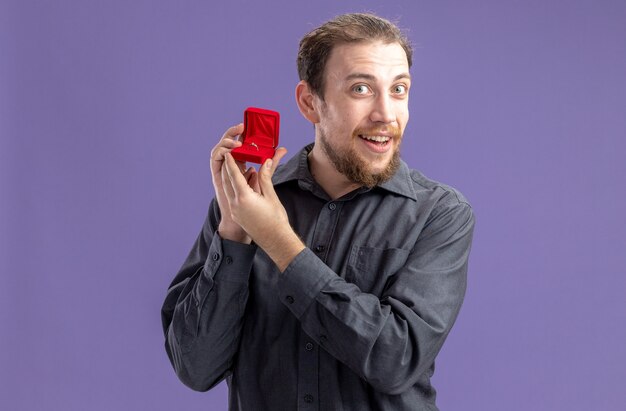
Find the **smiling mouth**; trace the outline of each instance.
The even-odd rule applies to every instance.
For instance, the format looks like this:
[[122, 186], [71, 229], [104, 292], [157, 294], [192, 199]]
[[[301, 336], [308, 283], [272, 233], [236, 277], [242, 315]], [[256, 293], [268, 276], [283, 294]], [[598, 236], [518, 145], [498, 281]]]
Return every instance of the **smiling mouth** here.
[[360, 139], [368, 150], [368, 151], [377, 155], [381, 155], [388, 152], [391, 148], [393, 139], [391, 136], [371, 135], [362, 134], [358, 134], [359, 139]]
[[391, 137], [387, 136], [371, 135], [367, 135], [359, 134], [358, 137], [370, 143], [377, 144], [383, 146], [387, 144], [391, 139]]
[[358, 137], [369, 150], [377, 155], [386, 153], [391, 149], [394, 144], [394, 140], [398, 145], [402, 137], [402, 133], [400, 128], [394, 125], [387, 125], [383, 127], [365, 127], [356, 129], [353, 134], [354, 138]]
[[393, 140], [391, 136], [371, 135], [358, 134], [359, 139], [369, 148], [369, 150], [375, 153], [380, 154], [387, 152], [391, 145]]

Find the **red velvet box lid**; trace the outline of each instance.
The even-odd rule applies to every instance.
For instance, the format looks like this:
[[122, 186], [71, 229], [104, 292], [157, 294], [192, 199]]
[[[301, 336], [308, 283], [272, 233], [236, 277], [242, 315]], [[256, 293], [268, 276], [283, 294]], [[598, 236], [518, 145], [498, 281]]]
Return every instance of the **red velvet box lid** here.
[[252, 162], [262, 164], [268, 159], [273, 157], [279, 141], [279, 123], [280, 117], [278, 112], [259, 108], [249, 107], [244, 111], [244, 130], [240, 138], [243, 144], [241, 147], [233, 149], [231, 153], [237, 161], [246, 162]]

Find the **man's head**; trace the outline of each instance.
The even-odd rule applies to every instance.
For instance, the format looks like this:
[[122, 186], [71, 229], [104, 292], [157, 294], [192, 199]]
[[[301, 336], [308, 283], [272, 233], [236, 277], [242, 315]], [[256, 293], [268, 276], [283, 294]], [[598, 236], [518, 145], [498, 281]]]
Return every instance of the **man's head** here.
[[386, 44], [397, 43], [403, 48], [406, 55], [408, 67], [412, 67], [412, 48], [408, 39], [402, 33], [398, 27], [389, 21], [372, 14], [352, 13], [338, 16], [306, 34], [301, 40], [297, 60], [297, 67], [300, 80], [307, 81], [312, 92], [324, 100], [324, 73], [329, 56], [335, 47], [342, 44], [351, 44], [373, 42], [379, 41]]
[[374, 186], [390, 178], [399, 165], [399, 146], [408, 118], [408, 94], [410, 83], [411, 47], [397, 27], [388, 21], [369, 14], [350, 14], [337, 17], [309, 33], [302, 39], [298, 56], [298, 68], [301, 80], [296, 89], [296, 95], [299, 107], [304, 116], [316, 126], [316, 146], [313, 153], [322, 154], [327, 163], [353, 183], [368, 186]]

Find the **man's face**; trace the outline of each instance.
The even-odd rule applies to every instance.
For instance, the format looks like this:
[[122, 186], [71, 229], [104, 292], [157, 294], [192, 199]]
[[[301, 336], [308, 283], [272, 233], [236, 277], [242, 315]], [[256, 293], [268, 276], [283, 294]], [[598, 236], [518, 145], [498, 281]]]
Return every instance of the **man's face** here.
[[371, 187], [389, 179], [395, 172], [399, 164], [399, 148], [403, 133], [409, 118], [408, 103], [410, 80], [408, 64], [405, 52], [398, 43], [386, 44], [379, 42], [337, 45], [332, 51], [325, 68], [324, 102], [320, 102], [320, 120], [317, 125], [316, 142], [320, 144], [324, 152], [336, 169], [354, 183]]

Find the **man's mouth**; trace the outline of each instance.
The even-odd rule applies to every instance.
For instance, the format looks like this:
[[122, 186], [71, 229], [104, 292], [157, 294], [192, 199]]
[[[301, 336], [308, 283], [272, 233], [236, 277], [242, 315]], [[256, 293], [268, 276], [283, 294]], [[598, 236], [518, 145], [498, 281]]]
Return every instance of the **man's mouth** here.
[[366, 135], [360, 134], [358, 136], [362, 139], [372, 142], [377, 143], [381, 145], [385, 145], [387, 142], [391, 140], [391, 136], [370, 135]]
[[393, 137], [389, 135], [369, 134], [356, 134], [359, 138], [365, 145], [371, 151], [378, 154], [382, 154], [387, 152], [392, 146]]
[[393, 148], [394, 140], [399, 143], [401, 136], [401, 132], [399, 128], [394, 126], [388, 126], [379, 128], [378, 127], [366, 128], [362, 128], [355, 130], [353, 136], [358, 137], [371, 152], [378, 154], [382, 154], [387, 152]]

